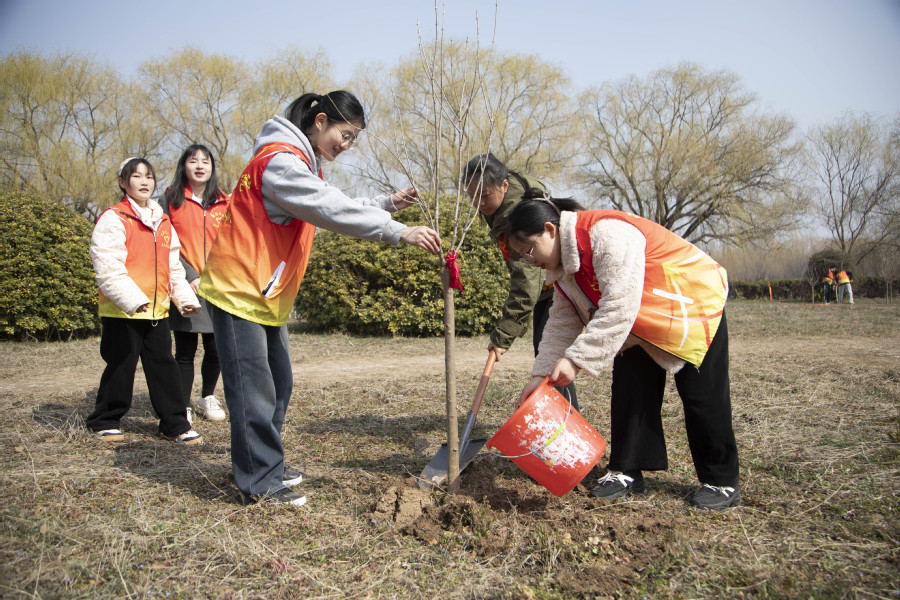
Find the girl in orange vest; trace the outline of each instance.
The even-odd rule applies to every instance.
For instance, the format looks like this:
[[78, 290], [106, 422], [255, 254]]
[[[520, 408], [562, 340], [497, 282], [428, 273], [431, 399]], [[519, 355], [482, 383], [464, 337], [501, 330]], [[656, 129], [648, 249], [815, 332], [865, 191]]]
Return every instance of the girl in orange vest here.
[[162, 208], [150, 198], [155, 189], [155, 173], [149, 162], [141, 158], [129, 158], [122, 163], [118, 172], [118, 184], [125, 196], [119, 203], [101, 214], [92, 234], [90, 252], [100, 294], [99, 309], [102, 326], [100, 352], [107, 365], [101, 378], [94, 411], [87, 419], [86, 426], [106, 442], [122, 441], [124, 436], [119, 423], [131, 406], [136, 365], [140, 358], [148, 386], [151, 403], [160, 420], [159, 431], [165, 438], [184, 444], [196, 444], [202, 442], [201, 436], [191, 429], [182, 399], [179, 370], [171, 351], [171, 336], [167, 318], [171, 298], [184, 316], [192, 316], [200, 311], [199, 301], [186, 281], [179, 257], [179, 240]]
[[439, 254], [440, 237], [428, 227], [408, 227], [391, 219], [390, 212], [414, 204], [418, 194], [413, 187], [376, 199], [351, 199], [322, 179], [321, 160], [332, 161], [353, 145], [366, 123], [362, 106], [352, 93], [338, 91], [323, 95], [303, 94], [288, 107], [284, 116], [267, 120], [256, 140], [251, 161], [240, 176], [214, 246], [201, 277], [199, 293], [209, 301], [231, 426], [231, 451], [234, 479], [245, 502], [267, 501], [298, 506], [306, 499], [289, 488], [303, 478], [301, 473], [285, 467], [281, 432], [292, 389], [292, 372], [286, 326], [308, 262], [316, 227], [364, 239], [397, 245], [402, 241]]
[[607, 475], [600, 479], [591, 495], [611, 500], [646, 491], [642, 471], [668, 469], [661, 414], [667, 372], [672, 373], [683, 404], [688, 440], [701, 487], [692, 494], [691, 503], [702, 508], [719, 510], [739, 504], [738, 455], [732, 424], [728, 370], [727, 332], [724, 311], [728, 285], [724, 269], [696, 247], [654, 222], [621, 211], [584, 211], [570, 198], [522, 201], [508, 217], [507, 236], [510, 246], [525, 260], [546, 270], [547, 279], [555, 285], [554, 300], [529, 383], [523, 390], [520, 402], [529, 396], [546, 375], [557, 385], [568, 385], [582, 368], [595, 376], [611, 362], [613, 366], [611, 405], [611, 452]]
[[[214, 156], [205, 145], [195, 144], [185, 149], [178, 161], [172, 185], [167, 189], [162, 202], [163, 210], [169, 217], [181, 243], [181, 262], [192, 290], [196, 293], [199, 287], [200, 275], [205, 267], [207, 256], [215, 240], [227, 206], [228, 196], [219, 189]], [[202, 391], [196, 403], [199, 414], [212, 421], [222, 421], [227, 417], [214, 393], [220, 370], [211, 321], [205, 300], [201, 299], [201, 313], [188, 319], [175, 312], [170, 313], [170, 324], [175, 339], [175, 359], [180, 368], [183, 396], [189, 420], [191, 416], [191, 394], [194, 378], [194, 364], [198, 343], [198, 336], [202, 338], [204, 355], [201, 365]]]

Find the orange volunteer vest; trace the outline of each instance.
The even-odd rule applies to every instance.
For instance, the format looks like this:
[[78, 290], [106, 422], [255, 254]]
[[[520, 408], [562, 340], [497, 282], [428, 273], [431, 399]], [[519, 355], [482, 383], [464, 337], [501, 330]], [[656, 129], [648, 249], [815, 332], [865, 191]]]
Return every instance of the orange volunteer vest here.
[[838, 271], [836, 278], [838, 284], [845, 284], [850, 282], [849, 276], [845, 270]]
[[187, 186], [184, 193], [184, 202], [179, 208], [169, 205], [169, 218], [179, 238], [181, 245], [181, 255], [184, 259], [197, 273], [202, 274], [206, 261], [207, 256], [218, 234], [220, 226], [226, 212], [228, 196], [218, 189], [216, 201], [208, 208], [204, 209], [202, 205], [193, 199], [191, 188]]
[[644, 283], [641, 305], [631, 333], [673, 355], [697, 366], [701, 364], [720, 323], [728, 293], [727, 276], [723, 268], [698, 248], [655, 222], [625, 212], [610, 210], [598, 210], [577, 213], [576, 236], [581, 264], [574, 280], [596, 307], [601, 296], [594, 268], [590, 239], [590, 228], [601, 219], [615, 218], [635, 226], [646, 238]]
[[155, 232], [141, 221], [134, 212], [130, 202], [126, 197], [118, 204], [106, 209], [116, 213], [124, 227], [127, 253], [125, 265], [129, 276], [150, 300], [150, 307], [146, 311], [129, 316], [99, 291], [99, 316], [104, 317], [156, 320], [167, 317], [170, 303], [169, 255], [172, 235], [171, 224], [168, 218], [164, 215]]
[[823, 282], [828, 284], [832, 284], [834, 281], [834, 277], [833, 272], [830, 268], [825, 274], [823, 277]]
[[312, 169], [307, 159], [300, 149], [284, 143], [272, 143], [262, 147], [246, 167], [239, 179], [221, 223], [216, 241], [209, 253], [201, 279], [199, 291], [200, 295], [219, 308], [249, 321], [269, 326], [281, 326], [286, 324], [308, 263], [316, 227], [299, 219], [294, 219], [286, 225], [273, 223], [266, 212], [261, 191], [262, 177], [268, 163], [275, 154], [285, 152], [295, 155]]

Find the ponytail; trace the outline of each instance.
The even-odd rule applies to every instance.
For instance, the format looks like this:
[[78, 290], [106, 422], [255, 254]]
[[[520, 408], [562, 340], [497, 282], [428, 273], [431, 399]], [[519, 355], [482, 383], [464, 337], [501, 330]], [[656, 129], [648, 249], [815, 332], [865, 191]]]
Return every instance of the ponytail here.
[[545, 223], [549, 222], [558, 228], [562, 211], [578, 212], [584, 209], [580, 204], [572, 198], [542, 198], [526, 199], [518, 203], [510, 213], [507, 220], [506, 236], [508, 241], [513, 240], [524, 243], [532, 237], [543, 233]]
[[293, 101], [286, 109], [284, 115], [287, 119], [306, 135], [312, 129], [317, 115], [323, 112], [331, 123], [353, 123], [363, 130], [366, 126], [366, 122], [364, 110], [358, 99], [350, 92], [339, 90], [323, 95], [312, 93], [305, 93]]

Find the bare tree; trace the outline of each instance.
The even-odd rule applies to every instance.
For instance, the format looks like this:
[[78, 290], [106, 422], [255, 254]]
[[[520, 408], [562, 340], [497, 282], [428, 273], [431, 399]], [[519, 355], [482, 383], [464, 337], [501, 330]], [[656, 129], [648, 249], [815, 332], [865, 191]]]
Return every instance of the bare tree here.
[[146, 91], [141, 108], [149, 126], [154, 128], [166, 141], [165, 150], [172, 163], [184, 147], [193, 143], [204, 143], [213, 153], [224, 180], [233, 180], [243, 165], [245, 160], [236, 142], [236, 133], [232, 126], [235, 114], [240, 112], [241, 91], [250, 72], [243, 62], [227, 56], [207, 54], [195, 48], [188, 47], [164, 59], [144, 62], [137, 70], [141, 85]]
[[803, 197], [790, 176], [801, 145], [792, 140], [793, 122], [786, 117], [755, 114], [755, 97], [742, 91], [738, 76], [725, 71], [708, 73], [695, 64], [684, 63], [674, 68], [662, 69], [641, 80], [634, 76], [584, 92], [580, 99], [582, 132], [587, 161], [579, 170], [580, 180], [596, 204], [630, 212], [657, 222], [693, 242], [719, 240], [734, 243], [750, 239], [770, 238], [791, 228], [796, 214], [803, 208]]
[[896, 150], [887, 127], [877, 122], [868, 113], [858, 116], [848, 113], [830, 125], [813, 128], [809, 135], [809, 159], [816, 183], [816, 193], [819, 215], [848, 264], [855, 264], [872, 252], [884, 242], [897, 234], [891, 213], [895, 211], [900, 167]]

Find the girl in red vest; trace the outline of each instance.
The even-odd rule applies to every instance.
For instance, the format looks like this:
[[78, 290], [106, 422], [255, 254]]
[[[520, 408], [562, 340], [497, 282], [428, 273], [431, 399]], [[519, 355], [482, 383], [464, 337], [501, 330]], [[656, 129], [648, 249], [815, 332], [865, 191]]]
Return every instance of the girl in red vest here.
[[199, 294], [209, 301], [231, 426], [231, 455], [235, 482], [245, 502], [268, 501], [297, 506], [305, 503], [305, 498], [288, 488], [302, 479], [302, 473], [285, 467], [281, 432], [293, 384], [286, 326], [308, 262], [316, 227], [359, 238], [398, 245], [402, 241], [439, 254], [441, 238], [429, 227], [409, 227], [391, 219], [390, 212], [416, 203], [417, 193], [413, 187], [376, 199], [351, 199], [321, 178], [321, 160], [332, 161], [353, 145], [366, 123], [362, 106], [352, 93], [338, 91], [323, 95], [303, 94], [288, 107], [284, 116], [268, 120], [256, 140], [251, 161], [240, 175], [218, 236], [201, 277]]
[[703, 508], [719, 510], [739, 504], [737, 447], [732, 427], [728, 365], [727, 332], [724, 311], [727, 283], [724, 269], [696, 247], [654, 222], [618, 210], [584, 211], [569, 198], [522, 201], [508, 217], [507, 242], [525, 260], [546, 270], [547, 280], [555, 284], [554, 300], [532, 373], [534, 377], [521, 394], [520, 401], [528, 397], [546, 375], [556, 386], [570, 383], [582, 369], [595, 376], [611, 362], [613, 366], [611, 405], [611, 452], [607, 475], [601, 478], [591, 495], [611, 500], [646, 491], [642, 471], [668, 469], [661, 414], [667, 372], [672, 373], [684, 407], [686, 429], [695, 469], [702, 486], [693, 493], [690, 503]]
[[159, 431], [165, 438], [184, 444], [199, 444], [203, 439], [190, 427], [182, 398], [179, 370], [171, 351], [171, 336], [167, 318], [171, 298], [184, 316], [192, 316], [200, 311], [199, 301], [186, 281], [179, 257], [180, 246], [177, 235], [159, 204], [150, 199], [155, 187], [155, 173], [149, 162], [141, 158], [130, 158], [123, 162], [118, 171], [118, 184], [125, 196], [119, 203], [101, 214], [92, 234], [90, 252], [100, 294], [99, 309], [102, 326], [100, 352], [107, 365], [101, 378], [94, 411], [87, 419], [86, 426], [106, 442], [123, 441], [120, 422], [131, 406], [136, 365], [140, 358], [148, 386], [151, 403], [160, 420]]
[[[196, 293], [199, 287], [200, 275], [205, 267], [207, 256], [215, 240], [227, 206], [228, 196], [218, 188], [215, 160], [208, 148], [200, 144], [194, 144], [185, 149], [178, 161], [172, 185], [167, 189], [162, 202], [163, 210], [169, 217], [181, 243], [181, 262], [192, 290]], [[175, 359], [180, 368], [183, 396], [189, 422], [191, 415], [191, 394], [194, 378], [194, 365], [199, 336], [203, 340], [204, 356], [201, 365], [202, 391], [196, 403], [198, 413], [211, 421], [222, 421], [227, 417], [214, 393], [220, 370], [212, 326], [205, 300], [201, 299], [201, 313], [188, 319], [175, 312], [170, 313], [170, 324], [175, 339]]]

